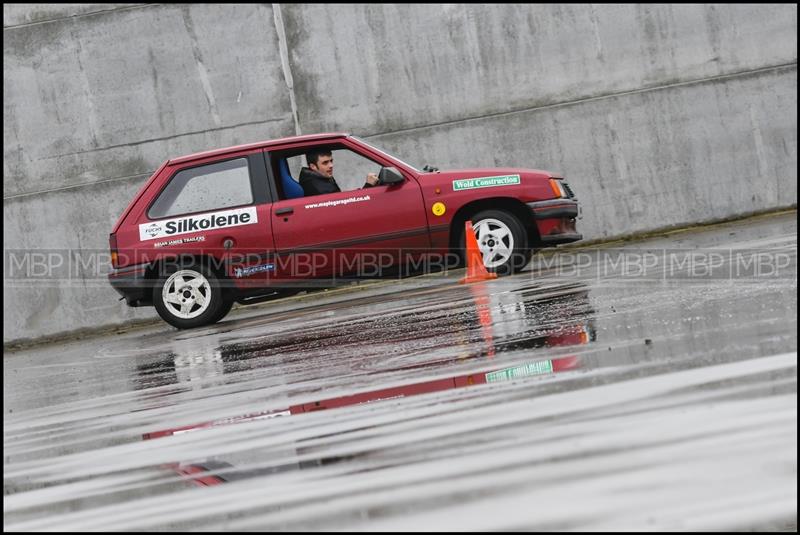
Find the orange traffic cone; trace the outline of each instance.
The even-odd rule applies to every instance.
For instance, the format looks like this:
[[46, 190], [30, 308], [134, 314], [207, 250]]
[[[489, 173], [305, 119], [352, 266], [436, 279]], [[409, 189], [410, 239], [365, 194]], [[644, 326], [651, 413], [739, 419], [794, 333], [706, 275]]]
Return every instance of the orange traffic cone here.
[[467, 272], [465, 278], [459, 281], [461, 284], [493, 279], [497, 278], [497, 274], [488, 272], [484, 265], [482, 255], [480, 251], [471, 221], [468, 220], [465, 225]]

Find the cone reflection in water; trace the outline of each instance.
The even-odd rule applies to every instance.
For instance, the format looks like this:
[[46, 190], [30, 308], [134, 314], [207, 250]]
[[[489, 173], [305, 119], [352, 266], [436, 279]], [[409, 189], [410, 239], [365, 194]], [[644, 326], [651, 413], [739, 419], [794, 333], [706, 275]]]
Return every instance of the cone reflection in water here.
[[486, 345], [486, 356], [492, 359], [495, 355], [493, 325], [491, 310], [490, 296], [485, 285], [476, 285], [469, 288], [475, 304], [476, 310], [481, 328], [482, 337]]

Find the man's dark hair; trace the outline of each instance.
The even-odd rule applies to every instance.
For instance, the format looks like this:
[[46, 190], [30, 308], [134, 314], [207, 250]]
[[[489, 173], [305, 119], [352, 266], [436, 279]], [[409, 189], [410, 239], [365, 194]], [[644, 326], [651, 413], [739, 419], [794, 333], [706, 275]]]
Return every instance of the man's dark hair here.
[[313, 150], [306, 153], [307, 164], [310, 166], [312, 164], [317, 165], [320, 156], [332, 156], [332, 151], [327, 149], [316, 149], [318, 150]]

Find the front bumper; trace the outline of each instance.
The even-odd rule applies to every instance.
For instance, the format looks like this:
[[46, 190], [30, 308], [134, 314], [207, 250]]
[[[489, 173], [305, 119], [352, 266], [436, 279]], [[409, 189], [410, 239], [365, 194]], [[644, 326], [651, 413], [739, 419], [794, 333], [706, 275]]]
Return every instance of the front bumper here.
[[141, 265], [121, 269], [108, 274], [108, 280], [112, 287], [124, 298], [129, 306], [135, 307], [152, 305], [152, 291], [154, 284], [154, 280], [146, 278], [147, 272], [147, 265]]
[[527, 203], [539, 232], [540, 240], [543, 244], [550, 245], [573, 242], [582, 239], [582, 235], [576, 231], [575, 222], [580, 213], [580, 208], [577, 201], [569, 199], [552, 199]]
[[539, 201], [527, 203], [527, 206], [531, 209], [535, 219], [568, 218], [576, 218], [579, 214], [579, 206], [576, 200], [565, 199], [553, 199], [551, 200]]

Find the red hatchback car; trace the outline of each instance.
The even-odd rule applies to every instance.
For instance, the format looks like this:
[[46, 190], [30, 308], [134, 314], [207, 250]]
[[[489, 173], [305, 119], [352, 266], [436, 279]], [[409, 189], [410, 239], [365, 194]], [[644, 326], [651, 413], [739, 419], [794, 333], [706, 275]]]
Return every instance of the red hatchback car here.
[[[579, 205], [562, 177], [549, 172], [523, 169], [420, 170], [344, 132], [293, 137], [200, 153], [167, 161], [150, 177], [116, 223], [109, 238], [113, 269], [108, 279], [130, 306], [155, 306], [162, 319], [181, 329], [216, 323], [226, 315], [234, 302], [245, 303], [294, 292], [303, 287], [332, 285], [337, 277], [375, 277], [391, 269], [453, 265], [449, 260], [463, 258], [465, 222], [471, 219], [486, 268], [502, 274], [513, 273], [527, 264], [534, 249], [582, 239], [574, 227]], [[354, 188], [309, 196], [298, 181], [306, 153], [328, 153], [336, 163], [340, 183], [351, 182]], [[368, 171], [378, 172], [378, 185], [358, 189]]]

